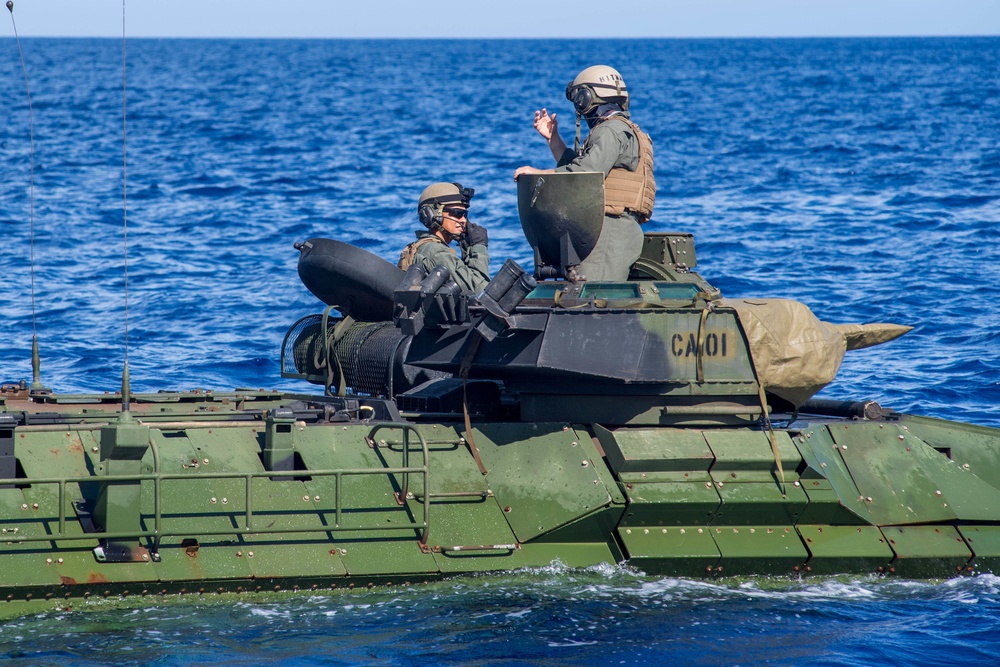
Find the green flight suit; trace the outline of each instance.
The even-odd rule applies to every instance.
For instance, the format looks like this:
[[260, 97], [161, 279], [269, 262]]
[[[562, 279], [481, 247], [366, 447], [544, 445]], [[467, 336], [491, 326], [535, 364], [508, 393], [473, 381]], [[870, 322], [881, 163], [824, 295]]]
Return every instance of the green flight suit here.
[[463, 251], [460, 259], [452, 247], [439, 239], [436, 235], [424, 230], [417, 230], [417, 244], [424, 239], [433, 239], [419, 244], [412, 262], [419, 265], [424, 271], [429, 272], [436, 266], [444, 266], [449, 269], [452, 277], [464, 292], [475, 294], [480, 293], [490, 281], [489, 268], [489, 255], [487, 245], [476, 244]]
[[[635, 171], [639, 164], [639, 143], [627, 123], [614, 121], [618, 115], [628, 118], [628, 113], [624, 112], [604, 120], [591, 129], [579, 155], [569, 147], [558, 160], [557, 172], [603, 172], [606, 178], [612, 168], [618, 167]], [[627, 281], [630, 266], [640, 257], [643, 243], [643, 233], [637, 218], [628, 211], [620, 216], [611, 216], [606, 214], [601, 234], [591, 254], [579, 264], [576, 271], [590, 281]]]

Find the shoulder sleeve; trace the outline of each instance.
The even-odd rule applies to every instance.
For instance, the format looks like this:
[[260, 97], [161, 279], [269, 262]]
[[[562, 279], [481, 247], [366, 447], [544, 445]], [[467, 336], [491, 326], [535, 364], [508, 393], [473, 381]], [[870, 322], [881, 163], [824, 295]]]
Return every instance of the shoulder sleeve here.
[[577, 157], [577, 152], [572, 149], [567, 147], [566, 149], [557, 161], [557, 167], [561, 167], [566, 165], [572, 161]]

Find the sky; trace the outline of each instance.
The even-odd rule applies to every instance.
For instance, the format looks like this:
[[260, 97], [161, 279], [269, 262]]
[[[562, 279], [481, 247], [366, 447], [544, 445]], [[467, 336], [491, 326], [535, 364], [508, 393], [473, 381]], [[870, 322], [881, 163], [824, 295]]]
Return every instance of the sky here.
[[[430, 37], [514, 38], [579, 37], [772, 37], [1000, 35], [1000, 0], [627, 0], [621, 3], [602, 0], [249, 0], [100, 0], [15, 0], [14, 17], [20, 36], [121, 37], [124, 5], [127, 37], [192, 37], [411, 38]], [[14, 34], [7, 15], [0, 37]]]

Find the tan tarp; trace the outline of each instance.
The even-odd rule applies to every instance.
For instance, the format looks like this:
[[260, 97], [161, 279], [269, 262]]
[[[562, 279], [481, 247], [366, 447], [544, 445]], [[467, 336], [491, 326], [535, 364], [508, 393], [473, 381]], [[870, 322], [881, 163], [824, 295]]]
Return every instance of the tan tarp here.
[[913, 328], [907, 326], [891, 324], [832, 324], [819, 320], [806, 305], [796, 301], [780, 299], [722, 299], [716, 304], [735, 309], [746, 334], [758, 379], [766, 389], [798, 406], [807, 400], [835, 378], [846, 350], [863, 348], [893, 340]]

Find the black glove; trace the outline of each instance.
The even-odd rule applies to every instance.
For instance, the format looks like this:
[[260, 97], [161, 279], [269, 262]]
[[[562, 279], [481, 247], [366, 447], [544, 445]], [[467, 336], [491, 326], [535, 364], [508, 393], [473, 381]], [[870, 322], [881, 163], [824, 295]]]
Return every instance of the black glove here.
[[479, 244], [488, 247], [488, 234], [486, 228], [470, 222], [467, 226], [462, 238], [464, 242], [462, 245], [463, 249]]

